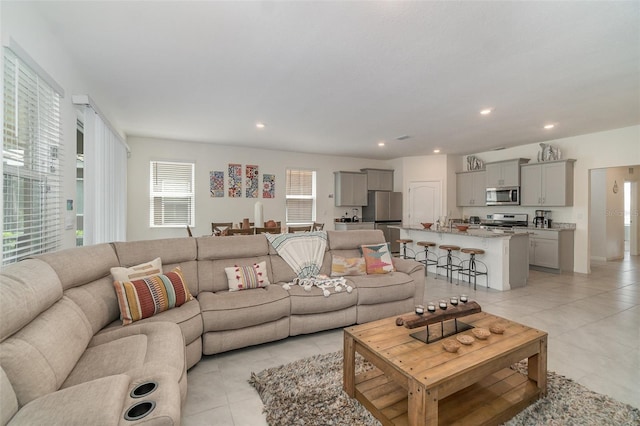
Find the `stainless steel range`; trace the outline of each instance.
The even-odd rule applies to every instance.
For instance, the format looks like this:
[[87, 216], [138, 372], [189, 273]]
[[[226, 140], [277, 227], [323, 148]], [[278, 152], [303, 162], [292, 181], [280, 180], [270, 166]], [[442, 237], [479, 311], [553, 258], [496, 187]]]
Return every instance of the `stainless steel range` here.
[[492, 229], [510, 229], [515, 226], [528, 227], [528, 214], [524, 214], [516, 213], [518, 214], [508, 213], [495, 213], [487, 215], [485, 220], [481, 220], [481, 227], [484, 227]]

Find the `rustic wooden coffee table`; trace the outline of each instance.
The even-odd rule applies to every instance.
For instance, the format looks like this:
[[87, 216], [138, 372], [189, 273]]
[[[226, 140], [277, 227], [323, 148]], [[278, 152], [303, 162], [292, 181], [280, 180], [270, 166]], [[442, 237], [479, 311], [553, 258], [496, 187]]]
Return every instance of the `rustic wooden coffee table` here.
[[[507, 327], [503, 334], [492, 334], [485, 340], [474, 339], [472, 345], [462, 345], [456, 354], [443, 350], [443, 340], [455, 340], [460, 335], [474, 336], [470, 330], [428, 344], [410, 336], [417, 331], [396, 325], [396, 317], [344, 328], [344, 371], [343, 384], [345, 392], [359, 401], [384, 425], [402, 424], [415, 425], [453, 425], [499, 424], [509, 419], [546, 393], [547, 357], [547, 333], [487, 313], [482, 312], [460, 318], [468, 325], [487, 328], [498, 321]], [[374, 369], [355, 376], [355, 356], [357, 352], [374, 365]], [[528, 374], [523, 374], [509, 368], [512, 364], [528, 358]]]

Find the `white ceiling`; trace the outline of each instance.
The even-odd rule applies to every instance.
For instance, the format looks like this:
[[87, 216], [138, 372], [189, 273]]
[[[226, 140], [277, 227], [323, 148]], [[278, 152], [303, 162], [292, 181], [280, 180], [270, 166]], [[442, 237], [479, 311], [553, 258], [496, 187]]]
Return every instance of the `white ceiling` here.
[[[640, 124], [640, 2], [237, 2], [177, 1], [67, 2], [49, 1], [37, 6], [91, 87], [90, 95], [116, 126], [129, 136], [144, 136], [293, 151], [385, 159], [430, 154], [439, 147], [445, 155], [471, 153]], [[480, 116], [480, 108], [495, 107], [491, 116]], [[546, 123], [558, 123], [554, 130], [543, 130]], [[264, 121], [268, 127], [259, 131], [254, 125]], [[402, 135], [412, 136], [403, 142], [394, 139]]]

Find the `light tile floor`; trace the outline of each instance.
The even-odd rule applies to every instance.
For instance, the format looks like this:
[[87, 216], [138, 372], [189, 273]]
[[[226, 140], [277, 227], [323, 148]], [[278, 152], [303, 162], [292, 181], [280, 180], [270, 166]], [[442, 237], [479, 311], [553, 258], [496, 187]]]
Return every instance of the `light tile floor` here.
[[[483, 310], [548, 332], [548, 368], [573, 379], [597, 392], [605, 394], [640, 408], [640, 286], [640, 258], [628, 255], [623, 261], [592, 263], [592, 274], [566, 274], [558, 275], [530, 270], [528, 285], [519, 289], [501, 292], [479, 288], [475, 292], [465, 284], [450, 284], [442, 279], [427, 278], [425, 302], [464, 292], [479, 302]], [[182, 418], [184, 426], [205, 425], [239, 425], [257, 426], [266, 424], [262, 411], [262, 403], [256, 391], [247, 382], [251, 373], [317, 354], [331, 352], [342, 349], [342, 330], [338, 329], [302, 336], [291, 337], [284, 340], [212, 356], [206, 356], [188, 372], [188, 395]]]

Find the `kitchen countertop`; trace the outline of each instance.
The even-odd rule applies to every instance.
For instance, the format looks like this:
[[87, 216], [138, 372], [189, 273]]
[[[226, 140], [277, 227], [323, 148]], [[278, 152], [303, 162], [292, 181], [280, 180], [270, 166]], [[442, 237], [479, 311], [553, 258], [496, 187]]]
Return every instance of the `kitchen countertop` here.
[[459, 231], [455, 228], [451, 230], [447, 228], [442, 228], [438, 230], [430, 229], [425, 229], [422, 227], [412, 226], [397, 226], [397, 228], [404, 230], [418, 231], [441, 234], [448, 234], [471, 237], [490, 238], [510, 238], [516, 236], [529, 235], [525, 232], [519, 232], [499, 230], [491, 230], [475, 228], [470, 228], [466, 231]]

